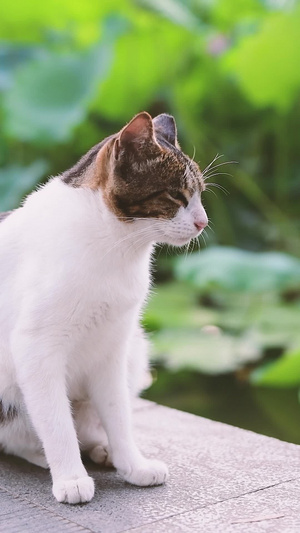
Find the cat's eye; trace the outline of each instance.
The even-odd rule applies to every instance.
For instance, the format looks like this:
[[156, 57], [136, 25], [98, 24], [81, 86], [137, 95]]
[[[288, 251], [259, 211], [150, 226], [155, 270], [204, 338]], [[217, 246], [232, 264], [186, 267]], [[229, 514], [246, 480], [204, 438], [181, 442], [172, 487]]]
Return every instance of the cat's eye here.
[[189, 202], [189, 201], [185, 195], [180, 191], [175, 191], [177, 192], [172, 192], [170, 196], [174, 199], [178, 201], [184, 205], [186, 208]]

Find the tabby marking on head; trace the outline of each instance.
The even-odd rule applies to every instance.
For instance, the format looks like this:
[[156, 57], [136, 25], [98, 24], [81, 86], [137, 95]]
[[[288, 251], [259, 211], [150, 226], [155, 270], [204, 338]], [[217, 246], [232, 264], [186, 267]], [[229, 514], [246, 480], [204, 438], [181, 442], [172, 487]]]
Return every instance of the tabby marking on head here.
[[148, 113], [144, 112], [133, 118], [129, 124], [122, 129], [120, 133], [109, 137], [94, 147], [71, 169], [63, 174], [62, 178], [64, 182], [76, 187], [89, 187], [95, 190], [102, 189], [107, 206], [120, 218], [126, 220], [131, 220], [135, 218], [162, 218], [169, 219], [175, 216], [179, 206], [187, 206], [194, 193], [200, 194], [205, 188], [202, 174], [197, 164], [182, 152], [177, 141], [176, 125], [173, 117], [166, 114], [159, 115], [153, 121]]

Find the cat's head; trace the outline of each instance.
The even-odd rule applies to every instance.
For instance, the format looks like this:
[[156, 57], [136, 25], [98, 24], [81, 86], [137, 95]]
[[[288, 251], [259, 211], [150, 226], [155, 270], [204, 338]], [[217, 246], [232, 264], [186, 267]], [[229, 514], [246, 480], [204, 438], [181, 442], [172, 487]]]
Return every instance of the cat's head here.
[[166, 114], [162, 114], [153, 119], [148, 113], [142, 112], [137, 115], [117, 134], [108, 139], [100, 149], [97, 156], [90, 184], [95, 190], [101, 187], [106, 205], [124, 224], [134, 224], [135, 227], [143, 228], [151, 240], [158, 242], [164, 242], [180, 246], [199, 235], [208, 223], [207, 216], [201, 202], [201, 194], [205, 187], [203, 177], [198, 165], [182, 152], [177, 140], [177, 133], [174, 118]]

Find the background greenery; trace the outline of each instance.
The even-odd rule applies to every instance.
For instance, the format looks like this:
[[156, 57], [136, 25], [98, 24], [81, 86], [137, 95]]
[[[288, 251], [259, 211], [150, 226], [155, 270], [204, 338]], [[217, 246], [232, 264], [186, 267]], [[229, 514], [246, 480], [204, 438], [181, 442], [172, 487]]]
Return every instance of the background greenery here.
[[136, 113], [145, 109], [153, 115], [167, 111], [176, 117], [182, 148], [205, 167], [219, 154], [211, 169], [211, 186], [203, 198], [212, 226], [199, 244], [203, 250], [174, 255], [174, 250], [159, 249], [157, 253], [156, 287], [146, 312], [145, 323], [153, 338], [153, 359], [160, 364], [157, 380], [147, 396], [178, 407], [298, 442], [300, 438], [295, 419], [299, 414], [296, 391], [300, 383], [300, 273], [299, 218], [300, 184], [300, 97], [300, 5], [294, 0], [108, 0], [53, 0], [49, 2], [15, 0], [3, 8], [0, 20], [0, 211], [16, 207], [24, 195], [47, 177], [62, 172], [102, 138], [118, 130]]

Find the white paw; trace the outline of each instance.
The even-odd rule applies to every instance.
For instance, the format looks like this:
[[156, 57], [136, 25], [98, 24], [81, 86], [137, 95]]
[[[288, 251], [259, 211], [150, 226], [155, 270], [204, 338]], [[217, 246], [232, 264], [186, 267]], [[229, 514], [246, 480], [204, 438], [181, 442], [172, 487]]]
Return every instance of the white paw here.
[[112, 466], [112, 462], [108, 451], [105, 447], [100, 444], [100, 445], [95, 446], [92, 450], [89, 451], [89, 455], [92, 461], [98, 464], [108, 466], [106, 467], [110, 467]]
[[120, 469], [119, 472], [124, 479], [128, 482], [134, 485], [141, 486], [145, 486], [158, 485], [162, 484], [167, 480], [168, 476], [168, 469], [165, 463], [161, 461], [157, 460], [151, 460], [145, 459], [141, 462], [139, 461], [138, 463], [125, 470]]
[[54, 495], [58, 502], [73, 504], [81, 503], [90, 501], [94, 494], [94, 482], [92, 478], [87, 476], [76, 479], [66, 480], [60, 480], [53, 483], [52, 491]]

